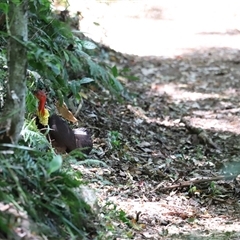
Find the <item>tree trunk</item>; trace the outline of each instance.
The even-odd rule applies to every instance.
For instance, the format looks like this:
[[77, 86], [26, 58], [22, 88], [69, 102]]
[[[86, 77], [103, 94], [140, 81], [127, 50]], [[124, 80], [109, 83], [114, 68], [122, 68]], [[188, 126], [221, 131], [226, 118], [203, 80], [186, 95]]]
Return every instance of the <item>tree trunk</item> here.
[[9, 0], [9, 11], [7, 15], [7, 28], [9, 36], [8, 49], [8, 71], [7, 94], [7, 99], [5, 103], [4, 110], [3, 114], [1, 118], [1, 123], [0, 142], [6, 142], [17, 143], [19, 139], [20, 133], [23, 126], [25, 111], [26, 80], [27, 58], [27, 49], [25, 45], [28, 39], [28, 17], [27, 13], [28, 7], [28, 0], [22, 0], [17, 3], [15, 3], [19, 1]]

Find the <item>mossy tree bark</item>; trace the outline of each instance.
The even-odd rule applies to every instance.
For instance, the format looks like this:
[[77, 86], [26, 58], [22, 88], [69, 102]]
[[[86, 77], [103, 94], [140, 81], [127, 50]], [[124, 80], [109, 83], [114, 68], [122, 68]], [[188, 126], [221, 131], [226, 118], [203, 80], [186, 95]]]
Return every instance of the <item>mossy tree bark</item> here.
[[[0, 141], [5, 142], [17, 143], [19, 139], [20, 133], [23, 125], [25, 112], [26, 79], [27, 59], [27, 50], [26, 45], [28, 38], [28, 0], [22, 0], [18, 1], [14, 0], [9, 0], [9, 8], [7, 16], [7, 28], [9, 36], [8, 51], [8, 70], [7, 93], [7, 99], [5, 103], [3, 116], [1, 118], [1, 133], [2, 135]], [[4, 135], [2, 134], [4, 131]]]

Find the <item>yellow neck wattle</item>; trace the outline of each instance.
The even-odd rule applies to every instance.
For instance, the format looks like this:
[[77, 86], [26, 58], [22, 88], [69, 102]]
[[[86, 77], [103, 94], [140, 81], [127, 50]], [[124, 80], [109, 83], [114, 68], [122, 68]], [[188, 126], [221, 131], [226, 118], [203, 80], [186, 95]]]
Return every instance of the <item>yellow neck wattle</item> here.
[[49, 115], [49, 111], [45, 108], [41, 111], [38, 110], [37, 113], [38, 118], [40, 123], [44, 126], [47, 126], [48, 124]]

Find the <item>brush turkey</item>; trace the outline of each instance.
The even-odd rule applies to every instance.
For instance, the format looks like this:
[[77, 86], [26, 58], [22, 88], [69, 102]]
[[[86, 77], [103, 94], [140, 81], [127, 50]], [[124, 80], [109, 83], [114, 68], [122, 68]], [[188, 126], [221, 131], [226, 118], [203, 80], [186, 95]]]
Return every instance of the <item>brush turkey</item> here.
[[39, 90], [33, 93], [39, 101], [36, 123], [39, 129], [43, 131], [49, 126], [50, 130], [49, 131], [49, 135], [52, 145], [58, 149], [61, 149], [61, 151], [70, 152], [75, 149], [80, 149], [84, 154], [89, 154], [93, 147], [91, 136], [87, 129], [83, 128], [71, 129], [67, 123], [60, 117], [56, 113], [50, 116], [48, 111], [45, 107], [47, 97], [44, 91]]

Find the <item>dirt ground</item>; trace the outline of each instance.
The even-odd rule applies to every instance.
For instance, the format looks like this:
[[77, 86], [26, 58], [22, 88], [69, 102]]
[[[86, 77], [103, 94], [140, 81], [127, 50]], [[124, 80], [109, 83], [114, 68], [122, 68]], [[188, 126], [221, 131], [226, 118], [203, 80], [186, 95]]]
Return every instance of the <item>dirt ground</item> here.
[[[90, 101], [86, 102], [82, 116], [88, 123], [98, 129], [101, 133], [95, 135], [92, 157], [104, 161], [108, 167], [80, 168], [97, 191], [101, 201], [112, 201], [134, 218], [140, 212], [137, 225], [133, 229], [133, 239], [240, 239], [240, 229], [239, 182], [237, 176], [240, 171], [240, 100], [239, 93], [240, 81], [240, 1], [192, 1], [188, 0], [152, 1], [130, 1], [124, 0], [111, 3], [96, 3], [96, 1], [72, 1], [71, 9], [80, 10], [84, 18], [80, 23], [81, 29], [88, 37], [109, 47], [100, 50], [101, 59], [112, 66], [116, 65], [120, 69], [130, 68], [128, 75], [138, 77], [137, 81], [128, 76], [119, 78], [131, 94], [131, 99], [121, 103], [115, 102], [108, 98], [103, 99], [95, 93]], [[119, 234], [112, 239], [126, 239]], [[110, 235], [105, 238], [111, 239]]]

